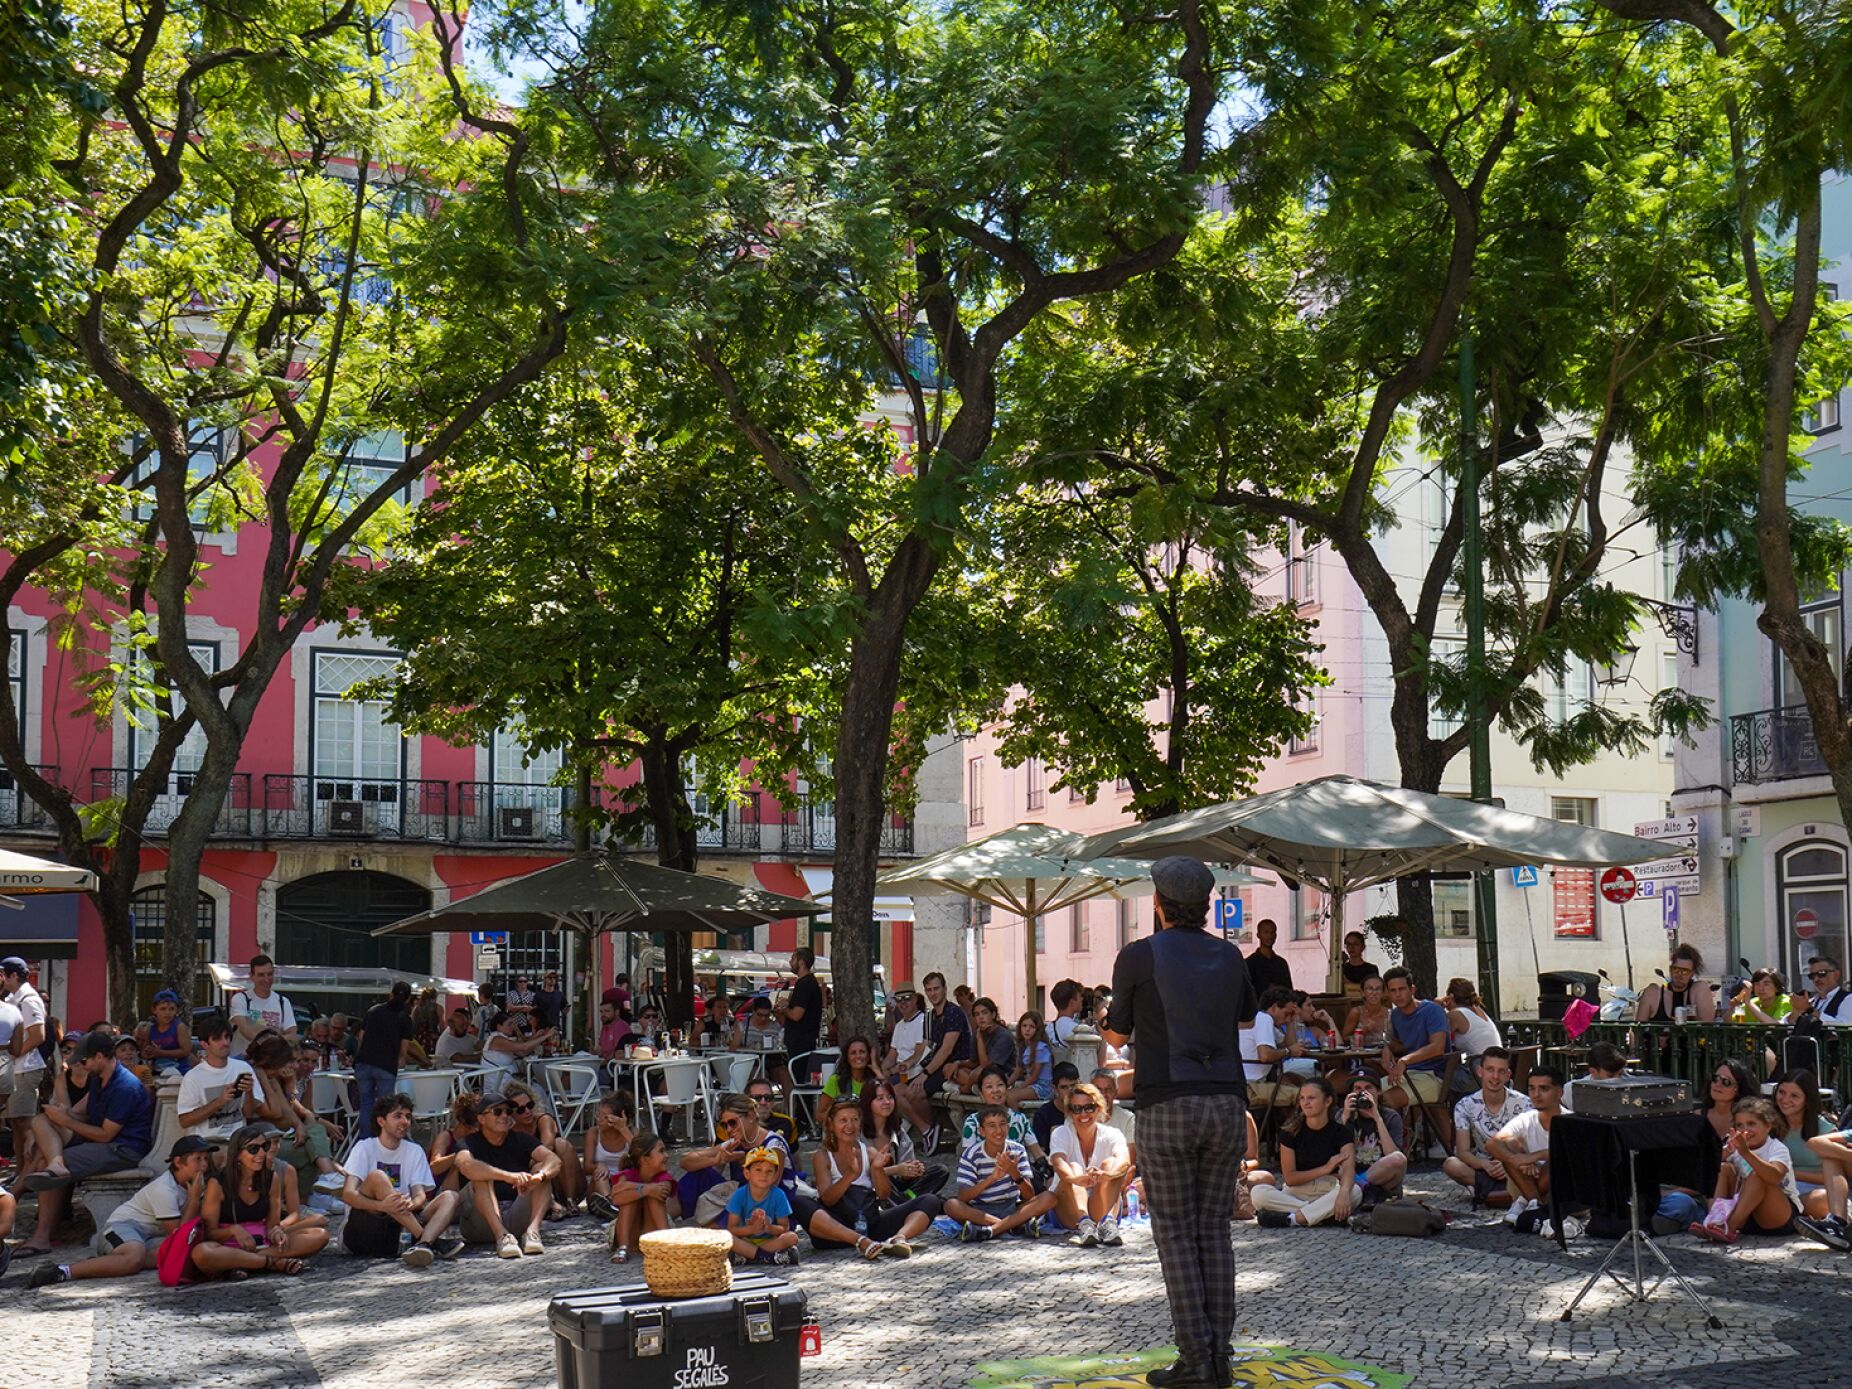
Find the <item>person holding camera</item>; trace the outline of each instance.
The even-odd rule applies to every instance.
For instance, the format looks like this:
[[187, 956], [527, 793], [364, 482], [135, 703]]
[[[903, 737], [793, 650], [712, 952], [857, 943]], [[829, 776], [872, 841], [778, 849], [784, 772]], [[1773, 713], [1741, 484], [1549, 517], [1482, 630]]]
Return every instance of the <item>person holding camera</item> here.
[[231, 1055], [234, 1034], [229, 1020], [216, 1018], [201, 1024], [199, 1032], [204, 1057], [183, 1078], [177, 1101], [178, 1118], [183, 1133], [196, 1134], [209, 1140], [224, 1140], [241, 1127], [256, 1120], [266, 1096], [250, 1062]]
[[1401, 1146], [1403, 1129], [1401, 1117], [1391, 1108], [1380, 1103], [1373, 1080], [1368, 1077], [1353, 1077], [1340, 1111], [1340, 1121], [1349, 1125], [1352, 1131], [1356, 1162], [1362, 1187], [1357, 1204], [1358, 1210], [1367, 1209], [1399, 1193], [1407, 1171], [1408, 1160]]

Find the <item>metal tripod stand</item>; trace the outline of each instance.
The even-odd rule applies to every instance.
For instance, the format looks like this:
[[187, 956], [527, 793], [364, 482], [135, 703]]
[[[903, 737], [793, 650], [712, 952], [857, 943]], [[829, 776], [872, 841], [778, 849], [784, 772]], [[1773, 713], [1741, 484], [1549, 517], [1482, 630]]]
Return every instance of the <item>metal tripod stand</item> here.
[[[1636, 1154], [1631, 1148], [1628, 1152], [1629, 1189], [1632, 1195], [1629, 1205], [1629, 1231], [1617, 1241], [1600, 1266], [1590, 1276], [1559, 1319], [1568, 1322], [1575, 1310], [1605, 1273], [1634, 1301], [1647, 1302], [1660, 1289], [1669, 1274], [1677, 1286], [1705, 1315], [1711, 1330], [1723, 1330], [1723, 1324], [1700, 1295], [1676, 1268], [1649, 1232], [1641, 1228]], [[1634, 1277], [1631, 1283], [1612, 1267], [1623, 1252], [1631, 1250]], [[1644, 1253], [1650, 1253], [1663, 1267], [1650, 1288], [1646, 1286]]]

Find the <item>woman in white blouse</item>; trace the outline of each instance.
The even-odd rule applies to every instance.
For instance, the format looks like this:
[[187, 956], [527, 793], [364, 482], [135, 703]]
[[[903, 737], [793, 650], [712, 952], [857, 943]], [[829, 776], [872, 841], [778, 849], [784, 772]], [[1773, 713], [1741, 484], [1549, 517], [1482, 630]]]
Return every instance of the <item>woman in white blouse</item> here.
[[1101, 1121], [1106, 1111], [1105, 1099], [1095, 1085], [1084, 1083], [1075, 1086], [1067, 1101], [1067, 1122], [1053, 1132], [1049, 1154], [1055, 1174], [1051, 1187], [1056, 1197], [1056, 1214], [1062, 1225], [1075, 1232], [1069, 1242], [1078, 1247], [1119, 1247], [1124, 1243], [1116, 1222], [1122, 1196], [1132, 1165], [1127, 1141], [1119, 1131]]

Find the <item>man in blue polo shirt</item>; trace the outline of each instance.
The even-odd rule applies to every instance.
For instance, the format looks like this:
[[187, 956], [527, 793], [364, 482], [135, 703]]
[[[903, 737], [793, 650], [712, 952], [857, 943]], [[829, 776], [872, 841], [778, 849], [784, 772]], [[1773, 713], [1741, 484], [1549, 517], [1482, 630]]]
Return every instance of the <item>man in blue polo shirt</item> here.
[[1442, 1089], [1450, 1042], [1450, 1026], [1446, 1012], [1436, 1001], [1417, 998], [1411, 972], [1399, 965], [1382, 975], [1390, 1008], [1390, 1035], [1386, 1046], [1384, 1102], [1397, 1110], [1406, 1108], [1411, 1099], [1425, 1111], [1444, 1151], [1452, 1151], [1454, 1144], [1452, 1117]]
[[132, 1072], [115, 1060], [116, 1038], [104, 1032], [92, 1032], [81, 1041], [75, 1056], [91, 1078], [80, 1106], [49, 1106], [32, 1120], [32, 1132], [48, 1161], [45, 1169], [25, 1179], [27, 1188], [38, 1193], [38, 1216], [34, 1235], [15, 1251], [16, 1256], [49, 1252], [51, 1238], [72, 1186], [85, 1178], [138, 1167], [152, 1145], [153, 1103], [147, 1090]]

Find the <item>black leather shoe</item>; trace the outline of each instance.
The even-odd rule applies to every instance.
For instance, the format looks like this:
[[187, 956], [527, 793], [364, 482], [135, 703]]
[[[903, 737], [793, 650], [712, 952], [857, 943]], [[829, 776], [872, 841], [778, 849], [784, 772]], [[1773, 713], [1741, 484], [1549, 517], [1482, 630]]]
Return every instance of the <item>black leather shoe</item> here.
[[1233, 1382], [1230, 1356], [1224, 1351], [1211, 1355], [1211, 1380], [1218, 1389], [1232, 1389]]
[[1223, 1382], [1210, 1369], [1200, 1366], [1192, 1366], [1180, 1360], [1172, 1365], [1148, 1372], [1146, 1382], [1161, 1389], [1219, 1389]]

